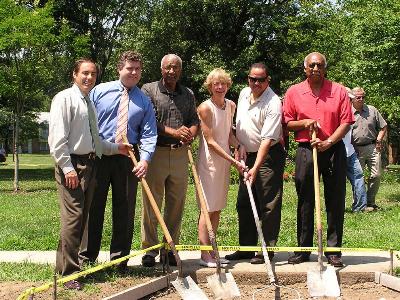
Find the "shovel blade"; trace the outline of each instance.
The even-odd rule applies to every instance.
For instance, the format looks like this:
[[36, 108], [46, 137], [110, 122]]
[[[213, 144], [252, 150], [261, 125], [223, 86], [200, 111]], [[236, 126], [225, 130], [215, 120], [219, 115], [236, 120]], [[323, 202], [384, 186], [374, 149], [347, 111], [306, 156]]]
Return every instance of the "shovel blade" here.
[[181, 297], [182, 299], [187, 300], [193, 299], [194, 300], [208, 300], [208, 298], [206, 295], [193, 280], [190, 276], [188, 276], [184, 278], [177, 277], [176, 280], [172, 281], [172, 284], [177, 291]]
[[220, 277], [217, 273], [207, 277], [208, 286], [213, 292], [216, 299], [232, 299], [235, 297], [240, 297], [240, 292], [238, 287], [234, 279], [232, 274], [229, 272], [225, 273], [221, 271]]
[[340, 297], [340, 289], [334, 267], [328, 266], [325, 271], [320, 272], [319, 270], [307, 271], [307, 284], [309, 293], [311, 297], [320, 297], [324, 296], [331, 297]]

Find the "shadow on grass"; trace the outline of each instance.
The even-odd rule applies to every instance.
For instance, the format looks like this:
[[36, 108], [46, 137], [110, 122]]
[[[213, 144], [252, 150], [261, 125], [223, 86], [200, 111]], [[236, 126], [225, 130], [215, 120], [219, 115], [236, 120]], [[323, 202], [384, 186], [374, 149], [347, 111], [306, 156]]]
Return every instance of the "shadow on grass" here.
[[[44, 181], [49, 180], [54, 180], [54, 169], [52, 166], [51, 168], [37, 169], [25, 169], [21, 168], [19, 171], [20, 180]], [[14, 170], [12, 169], [5, 169], [1, 171], [0, 175], [0, 179], [1, 181], [12, 180], [14, 179]]]
[[400, 193], [394, 193], [390, 194], [387, 196], [386, 197], [389, 201], [394, 202], [398, 202], [396, 203], [400, 202]]

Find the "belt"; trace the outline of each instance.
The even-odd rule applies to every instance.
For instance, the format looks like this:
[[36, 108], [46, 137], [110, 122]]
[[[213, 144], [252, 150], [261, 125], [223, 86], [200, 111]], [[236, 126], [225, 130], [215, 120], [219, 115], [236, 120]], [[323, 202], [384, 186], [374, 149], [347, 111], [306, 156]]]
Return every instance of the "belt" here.
[[182, 143], [170, 144], [165, 144], [157, 143], [156, 145], [160, 147], [163, 147], [173, 149], [177, 149], [183, 146], [183, 144]]
[[95, 160], [96, 156], [97, 155], [93, 152], [91, 152], [87, 154], [70, 154], [71, 157], [75, 157], [80, 158], [91, 160]]
[[357, 144], [354, 146], [358, 147], [367, 146], [373, 144], [377, 143], [375, 142], [377, 141], [373, 141], [363, 144]]
[[258, 152], [246, 152], [247, 156], [250, 156], [257, 155]]

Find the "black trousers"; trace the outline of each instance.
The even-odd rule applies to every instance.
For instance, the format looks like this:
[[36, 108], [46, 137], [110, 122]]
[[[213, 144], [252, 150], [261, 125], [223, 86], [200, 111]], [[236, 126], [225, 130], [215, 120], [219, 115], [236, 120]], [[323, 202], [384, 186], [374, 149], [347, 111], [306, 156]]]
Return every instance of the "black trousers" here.
[[[340, 141], [324, 152], [318, 152], [318, 162], [319, 172], [322, 176], [324, 187], [324, 191], [325, 205], [327, 217], [327, 247], [340, 247], [342, 243], [344, 218], [345, 202], [346, 164], [346, 153], [344, 143]], [[313, 245], [314, 229], [314, 218], [315, 196], [314, 189], [312, 148], [309, 143], [299, 143], [296, 155], [295, 182], [298, 197], [297, 218], [297, 236], [298, 246], [309, 247]], [[340, 252], [325, 252], [325, 255], [334, 254], [340, 255]]]
[[136, 195], [138, 182], [138, 178], [132, 173], [133, 165], [129, 157], [122, 155], [118, 155], [108, 156], [104, 155], [97, 162], [96, 186], [92, 203], [89, 214], [87, 230], [82, 241], [82, 249], [80, 253], [80, 257], [81, 261], [85, 261], [94, 262], [97, 258], [100, 250], [107, 197], [110, 184], [112, 188], [112, 235], [110, 249], [110, 259], [113, 260], [127, 255], [130, 253], [133, 235], [135, 207], [136, 203]]
[[[282, 200], [283, 180], [283, 173], [286, 154], [281, 144], [279, 143], [270, 148], [269, 152], [258, 173], [252, 187], [253, 194], [259, 217], [262, 223], [262, 229], [267, 246], [275, 246], [277, 242], [280, 229]], [[253, 246], [257, 245], [258, 237], [257, 230], [246, 185], [241, 177], [236, 206], [239, 223], [239, 244], [243, 246]], [[246, 165], [251, 168], [254, 164], [256, 159], [256, 153], [252, 153], [247, 156]]]
[[71, 161], [79, 179], [79, 186], [75, 189], [71, 189], [66, 186], [65, 176], [61, 168], [57, 164], [55, 167], [55, 176], [59, 197], [61, 225], [59, 242], [56, 257], [56, 271], [63, 276], [66, 276], [80, 271], [80, 267], [78, 255], [79, 251], [82, 246], [81, 242], [86, 228], [88, 215], [93, 196], [95, 185], [95, 177], [96, 169], [94, 159], [88, 158], [88, 155], [77, 155], [71, 154]]

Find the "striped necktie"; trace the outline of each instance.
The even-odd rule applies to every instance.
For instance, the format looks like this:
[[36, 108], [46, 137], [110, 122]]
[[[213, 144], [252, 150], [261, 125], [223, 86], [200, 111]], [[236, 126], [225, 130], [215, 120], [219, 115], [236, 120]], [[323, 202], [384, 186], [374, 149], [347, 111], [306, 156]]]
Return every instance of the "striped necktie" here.
[[88, 96], [84, 97], [86, 101], [88, 112], [90, 130], [95, 151], [96, 154], [100, 159], [102, 155], [102, 149], [101, 140], [100, 142], [98, 127], [96, 118], [94, 110], [90, 100]]
[[121, 96], [121, 98], [118, 110], [117, 126], [115, 142], [117, 143], [121, 143], [123, 142], [122, 135], [127, 135], [128, 114], [128, 110], [129, 100], [128, 91], [124, 86], [124, 90]]

